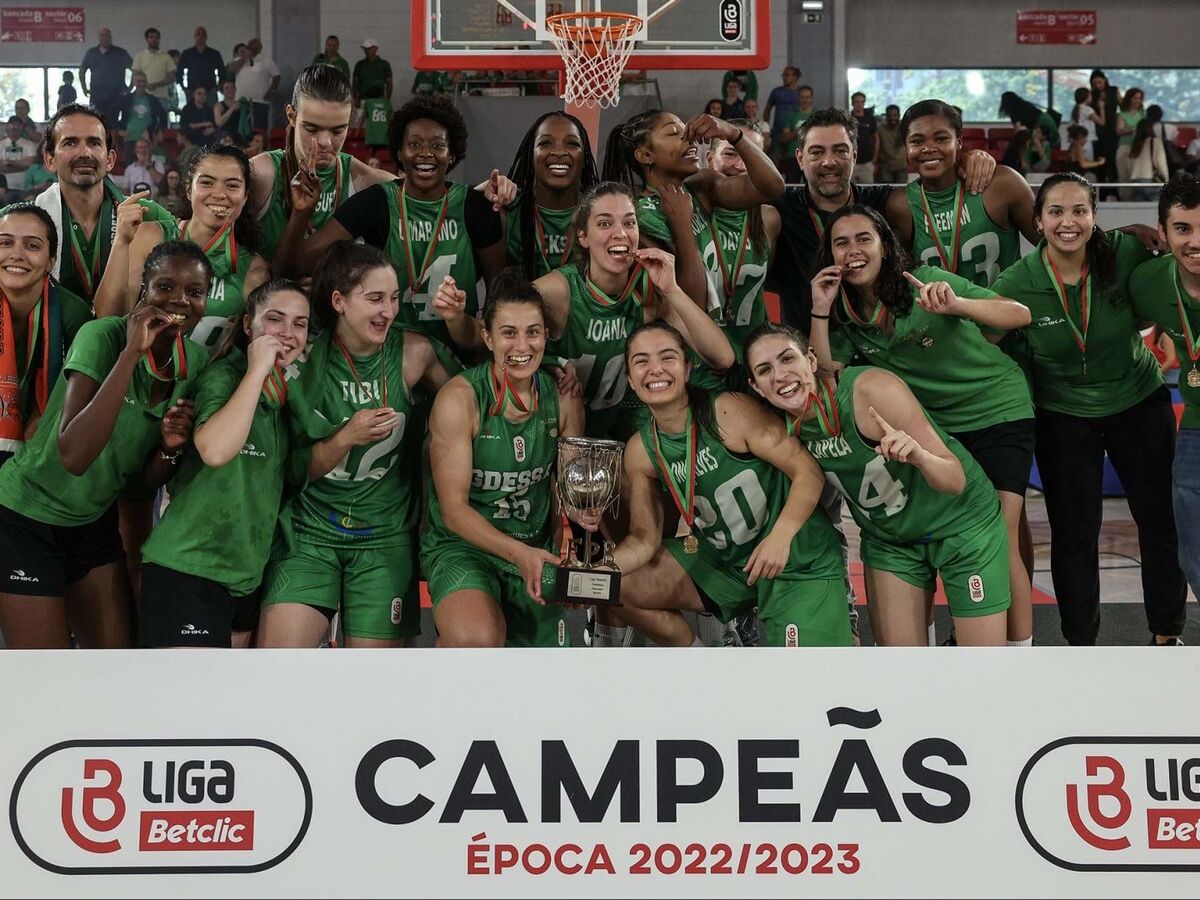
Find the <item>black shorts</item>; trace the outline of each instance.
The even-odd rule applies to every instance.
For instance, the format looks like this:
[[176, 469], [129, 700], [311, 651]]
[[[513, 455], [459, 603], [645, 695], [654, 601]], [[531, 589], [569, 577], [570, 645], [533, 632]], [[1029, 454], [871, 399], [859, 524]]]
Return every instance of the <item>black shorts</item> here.
[[149, 648], [178, 647], [231, 647], [232, 632], [253, 630], [257, 625], [260, 595], [257, 591], [243, 597], [234, 596], [227, 587], [214, 581], [151, 563], [144, 563], [141, 570], [142, 594], [139, 615], [139, 646]]
[[1035, 420], [1030, 418], [1001, 423], [978, 430], [955, 433], [951, 436], [959, 440], [978, 463], [997, 491], [1004, 491], [1022, 496], [1026, 493], [1033, 462], [1035, 442]]
[[94, 569], [113, 563], [122, 563], [125, 558], [120, 535], [117, 508], [114, 503], [99, 519], [85, 525], [69, 526], [48, 525], [25, 516], [0, 505], [0, 592], [28, 596], [62, 597], [67, 586], [80, 580]]

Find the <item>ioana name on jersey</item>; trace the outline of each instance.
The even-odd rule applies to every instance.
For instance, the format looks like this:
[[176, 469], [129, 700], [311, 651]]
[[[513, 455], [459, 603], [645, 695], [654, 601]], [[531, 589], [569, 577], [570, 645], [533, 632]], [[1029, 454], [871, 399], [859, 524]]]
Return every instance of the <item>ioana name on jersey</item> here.
[[[409, 241], [415, 241], [428, 242], [431, 238], [433, 232], [434, 222], [430, 220], [418, 221], [410, 220], [408, 224]], [[460, 225], [456, 220], [446, 219], [443, 223], [438, 235], [439, 242], [449, 242], [457, 239], [460, 232]]]
[[625, 318], [618, 319], [589, 319], [586, 332], [587, 340], [594, 342], [600, 342], [628, 338], [629, 324]]
[[[698, 449], [697, 456], [696, 477], [698, 478], [717, 468], [718, 463], [712, 451], [706, 447]], [[671, 475], [677, 484], [686, 484], [690, 478], [687, 460], [681, 460], [670, 464]]]
[[514, 472], [508, 471], [504, 472], [476, 469], [472, 470], [472, 487], [476, 489], [490, 491], [500, 490], [510, 492], [521, 492], [546, 479], [551, 471], [550, 467], [544, 466], [539, 466], [529, 470]]

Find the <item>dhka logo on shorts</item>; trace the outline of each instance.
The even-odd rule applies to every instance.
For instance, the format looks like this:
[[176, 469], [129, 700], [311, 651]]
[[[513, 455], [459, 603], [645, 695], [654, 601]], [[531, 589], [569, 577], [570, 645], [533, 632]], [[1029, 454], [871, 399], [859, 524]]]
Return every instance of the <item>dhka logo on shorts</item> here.
[[980, 575], [975, 574], [968, 577], [968, 584], [969, 596], [972, 602], [979, 603], [983, 601], [985, 597], [984, 583]]
[[10, 576], [10, 581], [15, 581], [33, 583], [38, 583], [39, 579], [34, 576], [28, 576], [23, 570], [15, 569]]
[[258, 458], [267, 458], [267, 454], [257, 449], [254, 444], [247, 442], [239, 452], [240, 454]]

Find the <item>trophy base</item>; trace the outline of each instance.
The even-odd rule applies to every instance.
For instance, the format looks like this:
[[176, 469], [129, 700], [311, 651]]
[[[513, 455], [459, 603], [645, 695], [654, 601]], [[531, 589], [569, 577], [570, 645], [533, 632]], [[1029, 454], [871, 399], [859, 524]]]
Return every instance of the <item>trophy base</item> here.
[[557, 569], [556, 589], [552, 601], [557, 603], [571, 604], [620, 606], [620, 571], [614, 568], [586, 568], [563, 565]]

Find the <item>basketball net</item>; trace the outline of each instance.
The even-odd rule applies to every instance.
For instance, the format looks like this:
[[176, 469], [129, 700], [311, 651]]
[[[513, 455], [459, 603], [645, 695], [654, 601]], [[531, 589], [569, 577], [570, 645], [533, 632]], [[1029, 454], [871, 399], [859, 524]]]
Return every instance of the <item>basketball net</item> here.
[[616, 107], [620, 98], [620, 80], [643, 24], [641, 17], [615, 13], [582, 12], [548, 16], [545, 25], [551, 41], [559, 52], [565, 64], [565, 88], [562, 96], [569, 107]]

